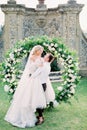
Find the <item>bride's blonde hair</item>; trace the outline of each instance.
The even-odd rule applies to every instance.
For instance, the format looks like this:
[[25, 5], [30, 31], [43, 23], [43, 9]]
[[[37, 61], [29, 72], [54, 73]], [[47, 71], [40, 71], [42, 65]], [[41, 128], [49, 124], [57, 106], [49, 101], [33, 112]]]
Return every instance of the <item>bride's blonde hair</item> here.
[[36, 53], [40, 50], [43, 51], [44, 49], [41, 45], [37, 45], [33, 47], [32, 51], [32, 55], [38, 54]]

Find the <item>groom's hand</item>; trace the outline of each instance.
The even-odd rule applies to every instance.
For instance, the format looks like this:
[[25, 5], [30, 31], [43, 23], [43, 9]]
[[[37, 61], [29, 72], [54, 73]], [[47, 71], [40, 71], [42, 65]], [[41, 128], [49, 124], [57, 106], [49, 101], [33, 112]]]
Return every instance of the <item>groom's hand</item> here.
[[29, 76], [30, 78], [32, 74], [29, 74]]

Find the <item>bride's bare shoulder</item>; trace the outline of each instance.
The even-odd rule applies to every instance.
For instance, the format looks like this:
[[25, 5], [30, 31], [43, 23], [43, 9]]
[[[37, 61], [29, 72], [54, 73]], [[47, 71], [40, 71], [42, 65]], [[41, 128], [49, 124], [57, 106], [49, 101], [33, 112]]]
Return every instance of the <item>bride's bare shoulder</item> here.
[[43, 62], [43, 58], [41, 57], [37, 57], [39, 56], [32, 55], [30, 59], [31, 61], [36, 62]]
[[35, 56], [33, 54], [30, 58], [31, 61], [35, 61]]

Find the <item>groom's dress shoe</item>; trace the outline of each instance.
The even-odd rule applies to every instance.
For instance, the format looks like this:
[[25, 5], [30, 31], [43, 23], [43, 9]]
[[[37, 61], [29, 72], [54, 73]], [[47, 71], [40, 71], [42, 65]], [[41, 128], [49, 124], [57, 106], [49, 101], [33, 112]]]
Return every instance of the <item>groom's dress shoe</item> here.
[[44, 123], [44, 117], [41, 117], [37, 116], [38, 120], [35, 124], [36, 125], [42, 125], [40, 124]]

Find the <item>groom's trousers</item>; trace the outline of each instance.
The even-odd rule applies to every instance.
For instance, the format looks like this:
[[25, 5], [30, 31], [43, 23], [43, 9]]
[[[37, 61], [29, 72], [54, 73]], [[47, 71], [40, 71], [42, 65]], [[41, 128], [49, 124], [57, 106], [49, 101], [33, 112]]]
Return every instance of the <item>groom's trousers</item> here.
[[47, 87], [46, 83], [43, 83], [42, 86], [45, 93]]

